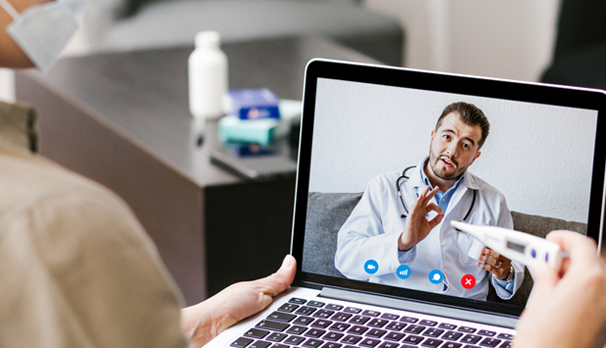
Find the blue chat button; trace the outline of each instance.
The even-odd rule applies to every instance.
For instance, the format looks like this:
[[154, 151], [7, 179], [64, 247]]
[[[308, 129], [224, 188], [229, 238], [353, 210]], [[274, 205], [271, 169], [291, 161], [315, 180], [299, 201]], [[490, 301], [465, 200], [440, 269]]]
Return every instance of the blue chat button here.
[[438, 284], [442, 282], [443, 280], [443, 274], [440, 270], [434, 269], [436, 270], [432, 270], [429, 274], [429, 278], [430, 282], [434, 284]]

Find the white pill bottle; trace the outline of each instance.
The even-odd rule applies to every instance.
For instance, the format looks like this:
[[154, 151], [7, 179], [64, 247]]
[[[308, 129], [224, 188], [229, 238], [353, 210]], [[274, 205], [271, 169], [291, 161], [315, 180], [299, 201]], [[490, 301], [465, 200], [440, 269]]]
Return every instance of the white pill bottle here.
[[189, 106], [192, 117], [199, 119], [216, 119], [224, 114], [224, 100], [228, 87], [228, 62], [227, 57], [224, 52], [220, 49], [220, 34], [215, 31], [203, 31], [196, 34], [195, 41], [195, 50], [189, 55], [188, 64]]

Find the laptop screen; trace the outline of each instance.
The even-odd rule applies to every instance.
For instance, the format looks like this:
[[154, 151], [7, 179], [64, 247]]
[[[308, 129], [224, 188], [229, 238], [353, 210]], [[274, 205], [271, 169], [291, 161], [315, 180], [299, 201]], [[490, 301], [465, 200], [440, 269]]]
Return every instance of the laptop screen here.
[[[585, 234], [599, 241], [603, 222], [604, 172], [605, 145], [599, 135], [603, 129], [604, 95], [599, 92], [378, 67], [315, 60], [309, 65], [306, 80], [295, 219], [293, 252], [300, 261], [300, 279], [325, 285], [348, 288], [425, 301], [517, 315], [525, 305], [532, 286], [532, 279], [525, 267], [494, 252], [472, 237], [451, 227], [450, 221], [505, 227], [543, 237], [553, 229], [566, 229]], [[435, 197], [427, 201], [418, 201], [425, 189], [437, 187]]]

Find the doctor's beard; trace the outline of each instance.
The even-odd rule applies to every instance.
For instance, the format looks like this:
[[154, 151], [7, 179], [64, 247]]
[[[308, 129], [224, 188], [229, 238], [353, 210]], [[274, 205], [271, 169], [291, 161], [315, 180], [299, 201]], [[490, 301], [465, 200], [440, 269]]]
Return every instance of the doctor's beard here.
[[[434, 154], [430, 145], [429, 164], [430, 168], [434, 175], [443, 180], [457, 180], [466, 170], [468, 166], [460, 167], [458, 162], [452, 159], [449, 155], [443, 154]], [[442, 161], [443, 158], [446, 159], [455, 166], [449, 169]]]

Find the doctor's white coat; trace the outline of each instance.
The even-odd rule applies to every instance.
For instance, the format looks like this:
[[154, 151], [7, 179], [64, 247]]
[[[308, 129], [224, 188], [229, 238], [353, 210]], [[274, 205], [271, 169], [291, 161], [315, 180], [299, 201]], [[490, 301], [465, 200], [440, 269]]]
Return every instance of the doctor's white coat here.
[[[498, 296], [503, 299], [510, 299], [520, 286], [524, 276], [524, 266], [512, 261], [515, 271], [513, 294], [497, 284], [492, 274], [476, 266], [483, 244], [463, 232], [459, 232], [450, 226], [451, 220], [462, 220], [472, 204], [473, 190], [477, 190], [477, 196], [467, 223], [480, 224], [513, 228], [513, 222], [504, 197], [498, 190], [468, 171], [452, 197], [442, 222], [431, 231], [428, 236], [409, 251], [399, 252], [397, 248], [398, 240], [404, 228], [405, 219], [400, 216], [405, 212], [396, 189], [396, 181], [401, 173], [396, 172], [376, 177], [370, 181], [360, 201], [338, 233], [338, 247], [335, 256], [335, 266], [342, 274], [351, 279], [361, 280], [479, 300], [485, 300], [488, 292], [488, 283], [492, 282]], [[401, 191], [409, 211], [417, 197], [417, 193], [425, 188], [419, 169], [425, 163], [425, 159], [420, 165], [410, 171], [410, 180], [401, 180]], [[429, 281], [429, 272], [438, 269], [445, 275], [442, 283], [434, 284]], [[404, 264], [411, 268], [410, 276], [406, 279], [400, 279], [396, 274], [397, 267]], [[461, 278], [465, 275], [473, 275], [476, 280], [475, 286], [469, 290], [463, 287]], [[379, 269], [372, 276], [365, 271], [364, 264], [369, 260], [376, 260]], [[433, 203], [438, 203], [432, 198]]]

